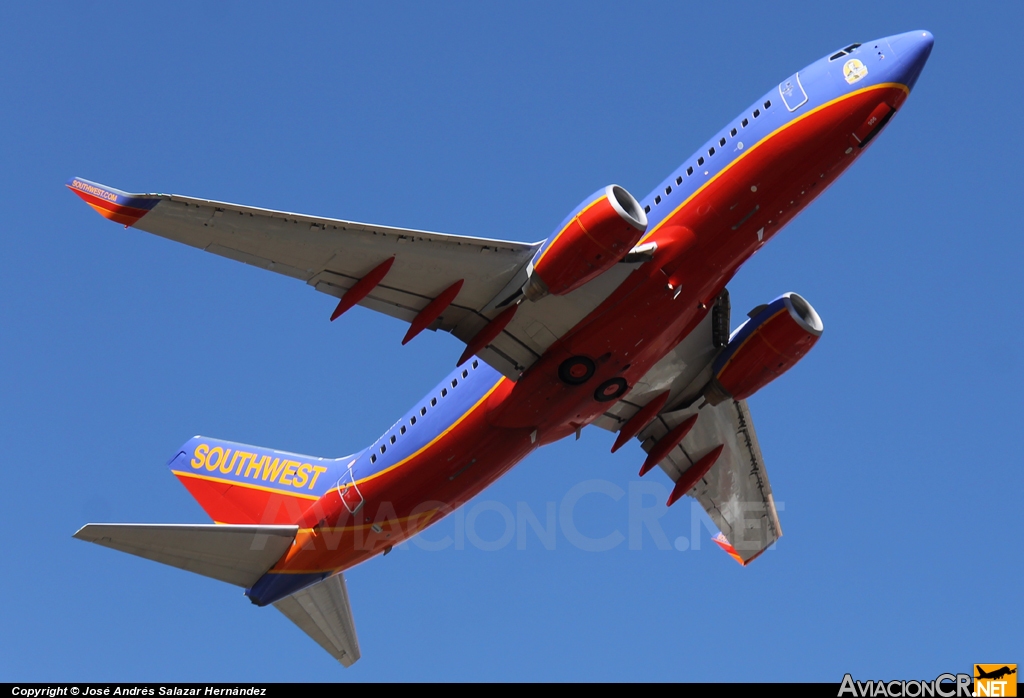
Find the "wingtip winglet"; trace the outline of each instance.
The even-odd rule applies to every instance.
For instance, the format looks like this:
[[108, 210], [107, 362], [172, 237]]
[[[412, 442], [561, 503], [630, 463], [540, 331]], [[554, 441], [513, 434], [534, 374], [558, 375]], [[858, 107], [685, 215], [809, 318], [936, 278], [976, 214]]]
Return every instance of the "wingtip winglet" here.
[[133, 194], [77, 177], [73, 177], [66, 182], [66, 186], [104, 217], [126, 226], [133, 226], [160, 202], [161, 197], [155, 195]]
[[743, 559], [724, 535], [720, 531], [712, 540], [722, 548], [727, 553], [737, 561], [740, 565], [745, 567], [758, 558], [768, 548], [763, 548], [747, 559]]
[[712, 540], [742, 566], [746, 566], [747, 562], [740, 556], [733, 546], [723, 534], [720, 531]]

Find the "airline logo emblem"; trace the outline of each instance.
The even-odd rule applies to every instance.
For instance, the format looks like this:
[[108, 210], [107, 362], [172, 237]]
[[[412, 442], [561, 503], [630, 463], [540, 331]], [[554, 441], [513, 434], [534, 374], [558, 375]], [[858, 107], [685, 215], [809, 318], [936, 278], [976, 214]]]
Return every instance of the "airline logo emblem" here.
[[114, 193], [105, 189], [88, 183], [76, 178], [71, 183], [69, 186], [77, 190], [82, 191], [88, 194], [114, 203], [118, 203], [118, 196]]
[[847, 82], [852, 85], [865, 77], [868, 73], [867, 67], [858, 59], [851, 59], [845, 63], [843, 70], [844, 76]]
[[987, 698], [991, 696], [1006, 697], [1017, 696], [1017, 664], [974, 664], [974, 696]]
[[198, 474], [220, 476], [226, 475], [250, 481], [254, 484], [265, 486], [273, 484], [282, 485], [299, 490], [312, 491], [321, 475], [329, 469], [325, 466], [281, 457], [282, 454], [255, 453], [225, 446], [202, 442], [195, 447], [189, 463], [192, 471]]

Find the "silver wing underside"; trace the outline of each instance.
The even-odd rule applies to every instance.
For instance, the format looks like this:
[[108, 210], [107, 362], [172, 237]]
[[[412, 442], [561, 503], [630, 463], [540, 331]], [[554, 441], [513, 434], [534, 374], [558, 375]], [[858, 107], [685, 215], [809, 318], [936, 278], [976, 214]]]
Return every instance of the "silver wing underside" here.
[[[175, 195], [132, 195], [160, 199], [154, 208], [135, 224], [136, 228], [228, 258], [304, 281], [320, 292], [340, 299], [365, 274], [390, 257], [395, 260], [384, 280], [359, 304], [409, 323], [437, 295], [460, 279], [465, 281], [454, 303], [427, 329], [448, 331], [464, 342], [471, 340], [501, 309], [498, 305], [518, 291], [526, 281], [528, 265], [541, 243], [532, 244], [444, 234], [309, 216]], [[608, 297], [639, 264], [621, 264], [565, 297], [547, 296], [539, 301], [522, 303], [513, 320], [479, 357], [514, 381], [552, 345]]]
[[74, 538], [94, 543], [246, 588], [251, 587], [283, 554], [290, 546], [298, 529], [296, 525], [152, 524], [87, 524], [74, 534]]

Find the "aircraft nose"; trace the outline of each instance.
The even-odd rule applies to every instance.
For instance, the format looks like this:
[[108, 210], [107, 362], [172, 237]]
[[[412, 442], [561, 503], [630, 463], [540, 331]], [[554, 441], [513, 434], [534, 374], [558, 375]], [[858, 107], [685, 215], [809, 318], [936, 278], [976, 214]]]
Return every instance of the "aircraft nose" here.
[[919, 30], [896, 35], [888, 38], [890, 47], [900, 63], [900, 81], [912, 89], [930, 55], [934, 41], [933, 35], [929, 31]]

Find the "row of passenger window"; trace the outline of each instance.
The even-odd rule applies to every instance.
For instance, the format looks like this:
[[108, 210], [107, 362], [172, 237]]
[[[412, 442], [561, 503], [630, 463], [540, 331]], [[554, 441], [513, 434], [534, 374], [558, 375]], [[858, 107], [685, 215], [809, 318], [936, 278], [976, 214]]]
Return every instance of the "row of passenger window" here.
[[[755, 108], [751, 115], [754, 119], [758, 118], [762, 113], [760, 108]], [[698, 167], [704, 165], [706, 161], [703, 155], [697, 158], [696, 163]], [[723, 135], [718, 142], [719, 147], [724, 147], [727, 142], [727, 138]], [[708, 149], [708, 157], [714, 156], [717, 152], [716, 147], [713, 146]], [[688, 166], [685, 173], [688, 177], [693, 175], [694, 171], [694, 166]], [[735, 138], [738, 133], [738, 129], [734, 127], [729, 132], [729, 137]], [[762, 104], [765, 110], [769, 109], [772, 105], [771, 100], [767, 100]], [[740, 123], [741, 128], [746, 128], [749, 124], [749, 119], [745, 118]], [[654, 202], [656, 206], [662, 202], [661, 194], [655, 196]], [[665, 189], [665, 196], [670, 195], [673, 190], [672, 186], [668, 185]], [[676, 177], [675, 182], [677, 186], [682, 184], [683, 178], [681, 175]], [[645, 213], [650, 213], [651, 207], [652, 206], [649, 205], [645, 206]]]
[[[396, 443], [398, 436], [403, 435], [407, 432], [407, 427], [402, 424], [397, 434], [392, 434], [387, 441], [393, 445]], [[422, 406], [419, 411], [419, 416], [423, 417], [427, 414], [428, 406]], [[386, 453], [388, 443], [384, 443], [379, 446], [380, 455]], [[437, 396], [430, 399], [429, 407], [436, 407], [438, 400]], [[440, 397], [443, 398], [448, 395], [448, 387], [443, 387], [440, 392]], [[417, 423], [417, 415], [412, 415], [409, 420], [409, 425], [412, 426]], [[451, 387], [456, 388], [459, 382], [458, 378], [451, 379]], [[479, 365], [479, 361], [474, 359], [471, 365], [472, 369], [477, 369]], [[469, 371], [465, 369], [460, 373], [463, 379], [467, 379]], [[377, 454], [371, 454], [370, 459], [370, 463], [375, 463], [377, 459]]]

